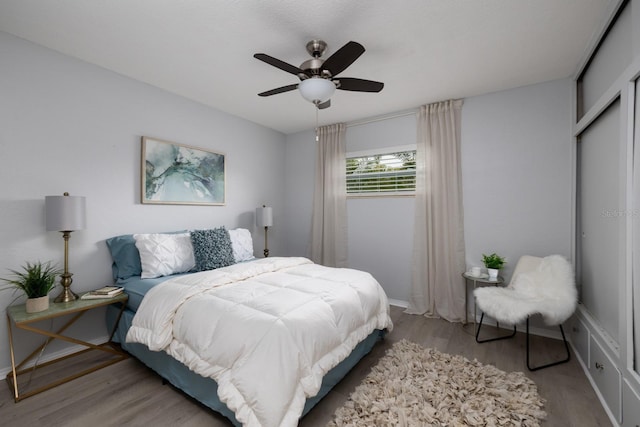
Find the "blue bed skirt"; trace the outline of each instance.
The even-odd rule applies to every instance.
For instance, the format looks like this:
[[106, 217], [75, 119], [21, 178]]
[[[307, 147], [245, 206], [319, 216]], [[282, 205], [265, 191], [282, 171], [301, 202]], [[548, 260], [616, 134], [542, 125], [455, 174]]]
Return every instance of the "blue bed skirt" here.
[[[203, 377], [190, 370], [184, 365], [164, 352], [157, 352], [151, 351], [143, 344], [126, 343], [125, 338], [135, 313], [129, 309], [125, 309], [113, 338], [114, 342], [120, 343], [123, 349], [141, 361], [170, 383], [206, 406], [225, 416], [236, 426], [242, 425], [236, 420], [233, 412], [217, 397], [217, 384], [213, 379]], [[319, 393], [315, 396], [308, 398], [303, 411], [304, 416], [367, 354], [372, 350], [376, 343], [384, 337], [385, 331], [376, 330], [359, 343], [349, 356], [325, 375]], [[107, 317], [108, 324], [113, 324], [120, 309], [114, 306], [108, 306]]]

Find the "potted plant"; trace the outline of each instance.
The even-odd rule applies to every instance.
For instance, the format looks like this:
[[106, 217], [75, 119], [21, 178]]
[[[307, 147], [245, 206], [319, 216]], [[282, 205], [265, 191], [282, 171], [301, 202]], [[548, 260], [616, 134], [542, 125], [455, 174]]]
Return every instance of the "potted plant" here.
[[497, 280], [499, 270], [503, 267], [506, 262], [504, 257], [499, 256], [495, 253], [489, 254], [491, 255], [482, 254], [484, 264], [487, 270], [489, 276], [489, 280]]
[[14, 277], [0, 279], [8, 284], [4, 289], [22, 290], [27, 295], [26, 308], [27, 313], [33, 313], [46, 310], [49, 306], [49, 299], [48, 294], [55, 286], [57, 276], [61, 274], [61, 270], [57, 266], [52, 265], [51, 261], [44, 263], [38, 261], [34, 263], [27, 262], [22, 271], [10, 270]]

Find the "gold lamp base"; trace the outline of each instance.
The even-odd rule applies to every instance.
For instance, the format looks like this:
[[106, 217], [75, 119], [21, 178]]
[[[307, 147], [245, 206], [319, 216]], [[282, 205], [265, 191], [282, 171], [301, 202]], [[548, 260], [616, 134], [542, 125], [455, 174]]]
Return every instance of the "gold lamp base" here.
[[74, 301], [80, 298], [75, 293], [71, 291], [70, 287], [72, 283], [72, 273], [68, 273], [68, 243], [70, 232], [66, 231], [63, 233], [65, 253], [64, 254], [64, 271], [61, 277], [60, 283], [63, 287], [63, 291], [54, 300], [55, 303], [64, 303]]
[[54, 300], [55, 303], [62, 303], [74, 301], [78, 299], [79, 298], [77, 294], [73, 293], [69, 288], [65, 288]]

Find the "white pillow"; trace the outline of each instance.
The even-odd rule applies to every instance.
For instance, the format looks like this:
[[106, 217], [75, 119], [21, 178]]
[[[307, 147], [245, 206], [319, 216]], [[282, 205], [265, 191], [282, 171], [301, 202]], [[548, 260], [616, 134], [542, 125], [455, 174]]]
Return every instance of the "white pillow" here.
[[191, 270], [195, 267], [195, 259], [191, 242], [190, 233], [181, 233], [177, 234], [134, 234], [135, 244], [140, 254], [141, 265], [142, 269], [141, 278], [152, 278], [185, 272]]
[[249, 230], [238, 228], [239, 229], [228, 230], [232, 246], [233, 253], [235, 261], [238, 262], [250, 260], [254, 259], [252, 237]]

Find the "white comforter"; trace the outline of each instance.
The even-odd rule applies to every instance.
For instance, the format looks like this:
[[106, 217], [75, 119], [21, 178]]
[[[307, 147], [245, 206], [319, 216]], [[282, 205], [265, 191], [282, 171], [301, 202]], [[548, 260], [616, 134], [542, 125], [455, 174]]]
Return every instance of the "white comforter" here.
[[197, 373], [217, 380], [219, 398], [235, 413], [237, 420], [247, 426], [296, 426], [307, 398], [317, 395], [324, 375], [346, 357], [358, 343], [376, 329], [392, 328], [387, 297], [378, 283], [370, 274], [355, 270], [323, 267], [303, 258], [281, 258], [271, 257], [220, 269], [182, 276], [166, 281], [149, 291], [142, 302], [127, 336], [127, 341], [145, 344], [153, 351], [165, 351]]

